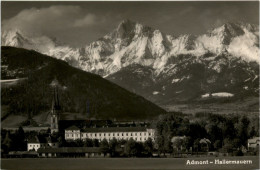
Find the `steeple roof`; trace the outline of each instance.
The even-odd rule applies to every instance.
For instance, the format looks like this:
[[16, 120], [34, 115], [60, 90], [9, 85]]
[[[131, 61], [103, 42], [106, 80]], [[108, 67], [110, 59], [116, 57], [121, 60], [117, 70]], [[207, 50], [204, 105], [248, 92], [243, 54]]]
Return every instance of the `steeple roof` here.
[[61, 109], [59, 101], [58, 90], [56, 85], [54, 88], [54, 92], [52, 104], [52, 109], [55, 110], [60, 110]]

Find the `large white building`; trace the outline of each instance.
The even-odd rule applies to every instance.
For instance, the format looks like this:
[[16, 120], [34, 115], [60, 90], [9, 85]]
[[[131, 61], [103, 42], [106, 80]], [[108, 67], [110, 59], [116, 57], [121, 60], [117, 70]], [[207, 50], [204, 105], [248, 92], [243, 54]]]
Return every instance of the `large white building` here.
[[155, 137], [155, 130], [150, 128], [144, 127], [112, 127], [92, 128], [87, 128], [82, 130], [75, 126], [68, 127], [70, 128], [65, 129], [65, 140], [75, 140], [79, 139], [83, 140], [90, 139], [96, 139], [100, 141], [101, 141], [105, 138], [108, 142], [114, 138], [118, 140], [125, 139], [123, 140], [128, 140], [132, 138], [134, 140], [140, 142], [144, 142], [150, 138], [154, 141]]

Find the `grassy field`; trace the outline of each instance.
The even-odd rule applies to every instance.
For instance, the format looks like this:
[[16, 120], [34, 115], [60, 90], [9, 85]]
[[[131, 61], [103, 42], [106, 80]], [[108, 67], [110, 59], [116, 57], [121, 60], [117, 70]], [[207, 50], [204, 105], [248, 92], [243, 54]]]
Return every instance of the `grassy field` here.
[[[253, 157], [246, 156], [242, 157], [216, 157], [184, 158], [34, 158], [12, 159], [2, 159], [1, 164], [1, 169], [16, 169], [23, 170], [21, 169], [34, 170], [67, 170], [74, 169], [81, 170], [85, 169], [89, 170], [102, 169], [131, 170], [157, 170], [183, 169], [259, 169], [259, 157]], [[219, 165], [215, 164], [201, 165], [186, 165], [187, 160], [195, 160], [204, 161], [206, 160], [211, 161], [215, 161], [215, 159], [219, 159], [234, 160], [251, 160], [253, 164], [247, 165]]]
[[259, 112], [259, 98], [255, 97], [251, 97], [241, 101], [237, 101], [229, 103], [213, 103], [205, 104], [207, 103], [193, 104], [181, 104], [167, 105], [161, 106], [168, 111], [179, 111], [185, 113], [189, 113], [191, 114], [199, 112], [213, 113], [224, 114], [236, 113], [239, 114], [243, 113], [254, 114], [258, 114]]

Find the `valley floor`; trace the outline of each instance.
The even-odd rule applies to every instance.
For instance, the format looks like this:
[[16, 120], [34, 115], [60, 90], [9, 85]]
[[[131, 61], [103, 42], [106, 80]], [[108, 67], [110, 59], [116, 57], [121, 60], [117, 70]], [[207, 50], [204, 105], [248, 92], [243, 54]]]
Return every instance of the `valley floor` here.
[[241, 101], [237, 101], [229, 103], [215, 103], [191, 104], [180, 104], [168, 105], [160, 106], [163, 108], [168, 111], [176, 111], [191, 114], [201, 112], [209, 113], [226, 114], [234, 113], [241, 114], [246, 113], [259, 114], [259, 98], [255, 97], [251, 97]]

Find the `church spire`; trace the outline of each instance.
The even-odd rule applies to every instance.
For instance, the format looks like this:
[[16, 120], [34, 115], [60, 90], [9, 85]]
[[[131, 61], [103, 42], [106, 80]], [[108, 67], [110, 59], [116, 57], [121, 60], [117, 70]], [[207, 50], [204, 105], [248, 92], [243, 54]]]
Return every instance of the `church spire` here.
[[61, 109], [59, 99], [57, 86], [55, 86], [54, 89], [53, 97], [52, 106], [53, 111], [56, 110], [60, 110]]
[[58, 132], [59, 130], [59, 124], [61, 109], [59, 100], [58, 91], [58, 90], [57, 86], [54, 86], [53, 96], [51, 116], [51, 133]]

